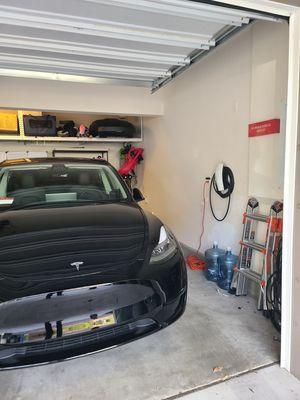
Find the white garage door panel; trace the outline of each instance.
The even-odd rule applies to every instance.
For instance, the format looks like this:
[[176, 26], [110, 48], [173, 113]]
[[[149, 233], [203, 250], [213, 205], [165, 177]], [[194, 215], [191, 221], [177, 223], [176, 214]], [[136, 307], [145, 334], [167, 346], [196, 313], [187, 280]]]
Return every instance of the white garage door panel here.
[[55, 31], [21, 26], [9, 25], [6, 23], [0, 24], [0, 43], [4, 43], [5, 46], [9, 46], [10, 43], [17, 40], [27, 43], [30, 39], [39, 41], [44, 41], [45, 44], [44, 51], [53, 43], [65, 45], [74, 43], [79, 45], [83, 45], [94, 48], [113, 49], [117, 51], [126, 51], [128, 50], [140, 52], [152, 52], [162, 54], [176, 54], [184, 56], [191, 50], [182, 46], [172, 46], [157, 44], [126, 40], [124, 39], [117, 39], [98, 36], [75, 33]]
[[275, 19], [254, 13], [186, 0], [51, 0], [1, 0], [0, 5], [0, 75], [65, 80], [71, 80], [67, 75], [78, 76], [120, 79], [128, 83], [151, 86], [154, 90], [171, 79], [182, 69], [186, 68], [198, 58], [241, 27], [248, 24], [252, 18]]
[[[98, 64], [101, 65], [111, 65], [112, 63], [110, 58], [112, 51], [106, 51], [102, 54], [97, 55], [96, 51], [87, 47], [76, 48], [74, 52], [73, 48], [67, 51], [62, 48], [57, 49], [53, 47], [53, 52], [45, 51], [39, 51], [45, 49], [43, 42], [35, 42], [34, 47], [41, 50], [35, 51], [25, 49], [23, 44], [22, 55], [19, 54], [20, 51], [18, 47], [2, 47], [0, 42], [0, 52], [4, 58], [5, 53], [9, 58], [14, 57], [14, 61], [17, 62], [24, 57], [34, 58], [33, 57], [44, 60], [48, 59], [51, 60], [63, 61], [67, 63], [74, 62]], [[144, 68], [159, 68], [163, 69], [172, 62], [179, 65], [185, 65], [185, 56], [181, 58], [175, 55], [149, 55], [144, 52], [145, 60], [141, 61], [139, 57], [135, 57], [135, 54], [120, 54], [114, 61], [114, 65], [121, 66]], [[67, 67], [70, 68], [70, 63]], [[11, 46], [15, 44], [10, 44]]]
[[[112, 21], [113, 23], [126, 24], [145, 27], [150, 27], [156, 29], [173, 30], [176, 25], [176, 31], [212, 35], [224, 24], [216, 22], [221, 19], [223, 23], [226, 17], [211, 15], [210, 21], [204, 21], [198, 18], [199, 11], [196, 3], [189, 4], [191, 11], [188, 17], [178, 18], [178, 15], [173, 15], [167, 12], [162, 13], [160, 9], [156, 12], [152, 12], [154, 6], [148, 7], [147, 12], [136, 9], [138, 2], [129, 9], [125, 3], [114, 8], [114, 1], [108, 1], [106, 5], [104, 1], [89, 1], [67, 0], [69, 1], [53, 0], [50, 2], [47, 0], [21, 1], [10, 1], [6, 0], [1, 2], [1, 6], [7, 6], [6, 11], [9, 12], [11, 7], [19, 7], [39, 13], [54, 13], [71, 17], [76, 17], [82, 20], [95, 19], [103, 21]], [[240, 18], [236, 17], [231, 19], [239, 24]]]

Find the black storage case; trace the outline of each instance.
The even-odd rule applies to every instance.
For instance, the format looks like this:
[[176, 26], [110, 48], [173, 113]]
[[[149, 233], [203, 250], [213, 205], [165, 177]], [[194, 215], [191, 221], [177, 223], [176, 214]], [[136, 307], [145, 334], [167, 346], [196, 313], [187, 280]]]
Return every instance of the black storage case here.
[[104, 138], [109, 137], [117, 137], [132, 138], [136, 130], [134, 125], [129, 122], [125, 120], [117, 119], [107, 119], [97, 120], [92, 123], [89, 128], [89, 133], [94, 137]]
[[24, 115], [23, 118], [24, 128], [24, 132], [26, 136], [56, 136], [56, 117], [54, 116], [49, 115], [45, 116], [40, 116]]

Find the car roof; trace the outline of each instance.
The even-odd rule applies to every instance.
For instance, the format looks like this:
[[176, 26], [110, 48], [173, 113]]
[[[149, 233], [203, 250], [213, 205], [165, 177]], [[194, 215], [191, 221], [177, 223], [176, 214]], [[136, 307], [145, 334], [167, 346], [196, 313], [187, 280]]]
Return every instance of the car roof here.
[[49, 164], [49, 163], [53, 164], [59, 163], [57, 164], [66, 163], [82, 163], [95, 164], [110, 165], [106, 160], [100, 158], [94, 159], [85, 158], [65, 157], [49, 157], [47, 158], [24, 158], [18, 159], [6, 160], [0, 163], [0, 168], [8, 166], [21, 165], [44, 164]]

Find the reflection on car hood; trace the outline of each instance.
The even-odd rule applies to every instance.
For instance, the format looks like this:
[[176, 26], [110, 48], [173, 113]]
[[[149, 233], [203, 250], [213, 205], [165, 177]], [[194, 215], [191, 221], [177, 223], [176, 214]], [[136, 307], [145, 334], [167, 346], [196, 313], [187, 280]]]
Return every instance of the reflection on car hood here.
[[147, 243], [147, 227], [143, 213], [139, 207], [134, 204], [113, 203], [111, 204], [89, 205], [84, 206], [8, 211], [0, 214], [0, 300], [6, 300], [18, 297], [98, 283], [110, 282], [115, 280], [129, 279], [135, 275], [142, 264]]

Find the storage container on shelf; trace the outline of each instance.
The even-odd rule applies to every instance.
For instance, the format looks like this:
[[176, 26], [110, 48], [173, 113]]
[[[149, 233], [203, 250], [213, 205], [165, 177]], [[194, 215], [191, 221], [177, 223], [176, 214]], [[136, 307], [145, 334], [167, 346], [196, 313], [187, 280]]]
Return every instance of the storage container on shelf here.
[[208, 280], [212, 281], [217, 282], [217, 281], [219, 277], [219, 266], [218, 261], [219, 257], [225, 255], [225, 250], [221, 249], [218, 247], [218, 243], [216, 241], [213, 243], [213, 247], [205, 251], [205, 261], [206, 265], [205, 272], [205, 276]]

